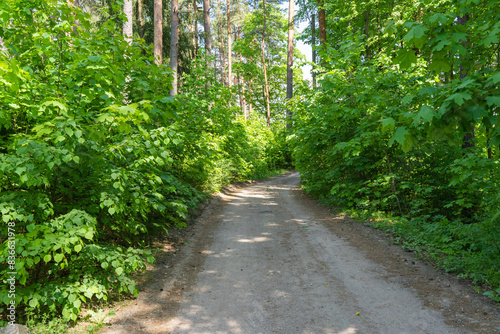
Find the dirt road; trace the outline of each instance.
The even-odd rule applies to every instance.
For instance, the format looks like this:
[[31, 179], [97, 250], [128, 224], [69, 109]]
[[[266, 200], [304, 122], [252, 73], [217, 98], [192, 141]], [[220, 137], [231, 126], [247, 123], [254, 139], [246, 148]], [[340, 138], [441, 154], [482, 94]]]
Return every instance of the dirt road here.
[[303, 195], [298, 188], [299, 178], [298, 173], [292, 173], [223, 194], [217, 205], [213, 205], [201, 216], [180, 252], [164, 258], [151, 273], [152, 279], [136, 302], [118, 311], [111, 321], [112, 325], [104, 333], [112, 334], [139, 333], [177, 333], [181, 334], [230, 333], [370, 334], [451, 333], [489, 333], [500, 332], [500, 314], [494, 304], [472, 293], [466, 285], [424, 265], [402, 250], [389, 244], [382, 234], [340, 216], [336, 217]]

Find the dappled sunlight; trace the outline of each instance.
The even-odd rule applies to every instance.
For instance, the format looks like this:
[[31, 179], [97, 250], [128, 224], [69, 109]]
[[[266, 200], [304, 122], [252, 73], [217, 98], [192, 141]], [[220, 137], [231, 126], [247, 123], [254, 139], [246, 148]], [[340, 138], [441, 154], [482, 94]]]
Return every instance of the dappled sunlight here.
[[223, 252], [222, 252], [215, 254], [210, 255], [215, 258], [219, 258], [230, 257], [234, 250], [230, 249], [228, 249]]
[[338, 334], [356, 334], [357, 332], [356, 328], [352, 327], [351, 327], [347, 328], [347, 329], [337, 333]]
[[266, 237], [255, 237], [251, 239], [240, 239], [236, 240], [239, 242], [246, 243], [252, 243], [261, 242], [270, 241], [273, 239]]

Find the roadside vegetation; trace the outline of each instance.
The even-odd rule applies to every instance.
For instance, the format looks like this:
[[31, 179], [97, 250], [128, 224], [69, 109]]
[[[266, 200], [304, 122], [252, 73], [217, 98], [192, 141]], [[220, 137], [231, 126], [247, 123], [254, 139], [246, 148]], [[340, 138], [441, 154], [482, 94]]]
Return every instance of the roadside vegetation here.
[[[400, 1], [390, 2], [370, 1], [326, 2], [326, 39], [320, 40], [316, 47], [321, 57], [316, 69], [319, 87], [311, 91], [308, 87], [296, 102], [294, 132], [292, 140], [294, 161], [301, 174], [304, 188], [310, 194], [363, 219], [372, 218], [374, 226], [390, 231], [406, 246], [426, 253], [441, 268], [473, 281], [478, 291], [500, 301], [500, 70], [499, 64], [500, 9], [495, 1]], [[316, 13], [317, 5], [314, 1], [304, 13]]]
[[[66, 332], [79, 320], [85, 308], [98, 330], [107, 316], [99, 308], [123, 296], [138, 296], [135, 276], [154, 260], [150, 241], [187, 225], [188, 214], [210, 195], [232, 182], [264, 178], [293, 166], [301, 173], [303, 187], [307, 193], [393, 234], [400, 243], [433, 260], [437, 266], [472, 281], [480, 292], [500, 302], [500, 8], [497, 1], [462, 0], [458, 1], [302, 1], [295, 22], [309, 22], [310, 26], [298, 37], [313, 46], [313, 83], [308, 83], [297, 65], [305, 59], [294, 47], [294, 29], [277, 1], [172, 1], [168, 4], [159, 0], [0, 0], [0, 209], [2, 220], [0, 231], [0, 327], [9, 323], [10, 305], [15, 304], [17, 323], [28, 324], [34, 332]], [[288, 19], [294, 22], [293, 5]]]

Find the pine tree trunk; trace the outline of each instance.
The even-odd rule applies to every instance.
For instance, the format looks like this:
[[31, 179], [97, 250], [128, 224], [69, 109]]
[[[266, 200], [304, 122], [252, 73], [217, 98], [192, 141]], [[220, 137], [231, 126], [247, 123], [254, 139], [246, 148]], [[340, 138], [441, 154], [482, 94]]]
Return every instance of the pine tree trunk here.
[[[291, 100], [293, 96], [293, 52], [294, 30], [294, 0], [289, 0], [289, 6], [288, 29], [288, 36], [287, 59], [287, 101]], [[286, 126], [289, 130], [292, 126], [292, 113], [291, 108], [289, 105], [287, 109], [287, 114], [288, 120]]]
[[[312, 50], [312, 56], [313, 70], [314, 70], [316, 62], [316, 29], [315, 14], [312, 14], [311, 21], [311, 30], [312, 34], [311, 38]], [[312, 75], [312, 79], [313, 89], [316, 88], [316, 75], [313, 71]]]
[[209, 0], [203, 0], [204, 21], [204, 34], [205, 44], [206, 54], [209, 55], [211, 54], [212, 45], [210, 27], [210, 5]]
[[144, 19], [143, 6], [144, 8], [143, 1], [145, 0], [138, 0], [137, 5], [137, 15], [138, 21], [137, 19], [138, 25], [138, 32], [141, 39], [144, 39]]
[[231, 29], [230, 8], [230, 0], [226, 0], [227, 10], [227, 30], [228, 58], [228, 86], [231, 87], [232, 85], [232, 55], [231, 34]]
[[178, 49], [179, 29], [178, 0], [171, 0], [171, 32], [170, 55], [170, 68], [172, 68], [174, 80], [173, 78], [172, 88], [170, 91], [170, 96], [174, 96], [177, 95], [178, 85]]
[[318, 0], [318, 14], [319, 28], [319, 32], [320, 46], [322, 51], [324, 52], [326, 47], [326, 15], [324, 7], [324, 0]]
[[162, 64], [162, 41], [163, 37], [162, 22], [162, 16], [163, 12], [162, 7], [162, 0], [154, 0], [154, 54], [155, 62], [158, 66]]
[[123, 8], [123, 12], [126, 18], [126, 20], [123, 24], [123, 34], [125, 41], [127, 41], [130, 46], [132, 44], [133, 36], [133, 1], [131, 0], [124, 0]]
[[193, 22], [193, 39], [194, 53], [194, 57], [196, 58], [198, 54], [198, 11], [196, 0], [193, 0], [193, 13], [194, 17]]
[[267, 112], [267, 126], [270, 127], [270, 105], [269, 88], [267, 76], [266, 62], [265, 53], [265, 44], [266, 22], [266, 13], [265, 0], [262, 1], [263, 5], [263, 24], [262, 41], [261, 46], [262, 44], [262, 59], [264, 78], [264, 82], [265, 86], [264, 87], [266, 104]]

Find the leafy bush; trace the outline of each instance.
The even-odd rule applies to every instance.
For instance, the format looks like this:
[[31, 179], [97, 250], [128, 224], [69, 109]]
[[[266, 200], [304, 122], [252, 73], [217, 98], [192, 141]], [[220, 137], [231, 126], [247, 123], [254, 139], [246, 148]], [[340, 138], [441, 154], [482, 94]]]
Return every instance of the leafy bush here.
[[[489, 295], [498, 299], [500, 284], [500, 250], [498, 224], [500, 216], [499, 150], [500, 138], [498, 120], [500, 74], [497, 59], [486, 57], [497, 47], [499, 8], [492, 2], [475, 2], [474, 7], [463, 2], [455, 4], [429, 2], [410, 5], [403, 11], [401, 2], [388, 3], [377, 9], [377, 21], [371, 15], [373, 9], [368, 2], [356, 1], [350, 3], [329, 3], [329, 15], [341, 19], [329, 21], [329, 48], [322, 51], [323, 67], [319, 88], [313, 91], [305, 88], [303, 97], [296, 99], [295, 126], [292, 140], [295, 165], [301, 173], [303, 187], [311, 194], [339, 207], [366, 216], [375, 215], [399, 222], [390, 228], [407, 242], [425, 248], [433, 254], [440, 265], [482, 284]], [[457, 25], [457, 17], [464, 19]], [[355, 12], [368, 15], [355, 16]]]
[[[76, 320], [84, 304], [107, 300], [115, 294], [137, 295], [138, 291], [132, 276], [154, 260], [150, 251], [143, 250], [154, 236], [186, 226], [187, 213], [205, 198], [206, 193], [218, 190], [231, 181], [262, 175], [279, 165], [271, 153], [275, 148], [274, 134], [257, 120], [246, 122], [236, 117], [236, 108], [228, 105], [234, 92], [213, 81], [201, 61], [195, 62], [191, 77], [185, 76], [184, 94], [174, 99], [168, 95], [172, 79], [170, 70], [164, 65], [156, 66], [152, 58], [144, 55], [153, 53], [147, 46], [135, 41], [130, 46], [111, 22], [104, 22], [100, 28], [91, 28], [89, 15], [60, 1], [36, 1], [10, 0], [0, 3], [0, 26], [6, 50], [0, 51], [0, 208], [4, 224], [0, 228], [0, 261], [15, 263], [17, 287], [16, 298], [18, 317], [26, 319], [25, 309], [40, 315], [61, 315], [64, 321]], [[10, 304], [6, 283], [0, 287], [0, 303]], [[15, 234], [15, 260], [11, 256], [8, 237]], [[5, 283], [13, 270], [6, 268], [0, 271], [1, 280]], [[5, 306], [0, 321], [5, 322]]]

